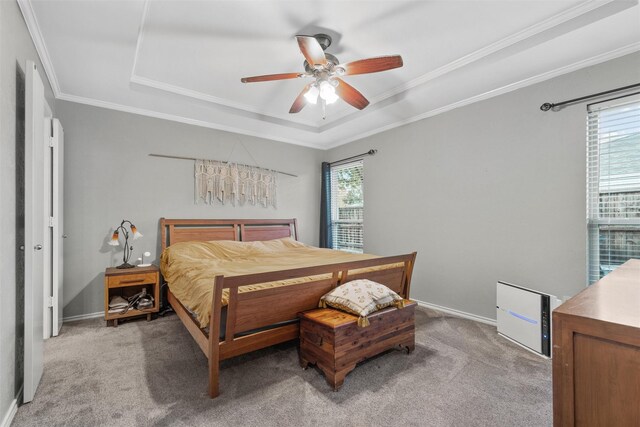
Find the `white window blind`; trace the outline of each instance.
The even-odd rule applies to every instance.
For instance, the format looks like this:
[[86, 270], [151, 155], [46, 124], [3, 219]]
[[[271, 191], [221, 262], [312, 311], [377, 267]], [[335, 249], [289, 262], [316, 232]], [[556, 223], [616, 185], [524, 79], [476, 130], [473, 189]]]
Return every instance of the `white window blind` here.
[[363, 183], [364, 177], [362, 160], [355, 161], [331, 167], [331, 210], [332, 248], [355, 253], [363, 253], [363, 224], [364, 198]]
[[588, 243], [588, 275], [589, 283], [593, 283], [631, 258], [640, 258], [640, 97], [636, 96], [598, 104], [589, 108], [588, 115], [587, 191]]

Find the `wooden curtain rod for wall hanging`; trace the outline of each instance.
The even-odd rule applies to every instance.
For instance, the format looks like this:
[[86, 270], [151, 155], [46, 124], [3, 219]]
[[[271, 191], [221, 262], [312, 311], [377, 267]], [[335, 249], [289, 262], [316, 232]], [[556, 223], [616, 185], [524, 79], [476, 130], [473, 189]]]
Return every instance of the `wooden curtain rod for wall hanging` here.
[[[173, 159], [186, 160], [195, 161], [201, 159], [198, 159], [191, 157], [176, 156], [172, 155], [154, 154], [150, 153], [149, 156], [156, 157]], [[299, 176], [293, 174], [281, 171], [275, 170], [277, 173], [293, 177], [297, 177]], [[260, 166], [246, 165], [242, 164], [242, 166], [254, 167], [258, 167]], [[230, 163], [228, 162], [222, 162], [225, 163]]]

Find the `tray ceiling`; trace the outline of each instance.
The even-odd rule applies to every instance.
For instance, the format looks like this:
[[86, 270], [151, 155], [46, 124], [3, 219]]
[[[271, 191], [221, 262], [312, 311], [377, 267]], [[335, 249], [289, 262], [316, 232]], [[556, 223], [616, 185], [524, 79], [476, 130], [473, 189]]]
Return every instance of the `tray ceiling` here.
[[[640, 50], [640, 8], [637, 1], [318, 1], [50, 1], [18, 0], [57, 98], [325, 149], [603, 61]], [[303, 71], [303, 58], [298, 49], [294, 35], [324, 32], [333, 36], [333, 44], [326, 50], [345, 62], [379, 55], [402, 54], [405, 67], [377, 74], [344, 77], [371, 101], [371, 105], [361, 112], [340, 101], [327, 107], [327, 116], [324, 120], [319, 106], [308, 105], [300, 114], [288, 114], [289, 107], [306, 82], [300, 79], [242, 85], [239, 77], [263, 74]]]

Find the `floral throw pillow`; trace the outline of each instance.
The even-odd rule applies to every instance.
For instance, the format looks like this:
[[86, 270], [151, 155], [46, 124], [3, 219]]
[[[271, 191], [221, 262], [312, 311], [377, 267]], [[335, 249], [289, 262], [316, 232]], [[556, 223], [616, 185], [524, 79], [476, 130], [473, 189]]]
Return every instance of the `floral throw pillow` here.
[[366, 279], [361, 279], [348, 282], [336, 288], [323, 296], [320, 300], [319, 306], [323, 308], [330, 307], [342, 310], [358, 316], [358, 326], [363, 327], [368, 326], [369, 322], [366, 316], [378, 310], [391, 306], [395, 306], [399, 308], [404, 308], [404, 301], [402, 297], [387, 287], [379, 283]]

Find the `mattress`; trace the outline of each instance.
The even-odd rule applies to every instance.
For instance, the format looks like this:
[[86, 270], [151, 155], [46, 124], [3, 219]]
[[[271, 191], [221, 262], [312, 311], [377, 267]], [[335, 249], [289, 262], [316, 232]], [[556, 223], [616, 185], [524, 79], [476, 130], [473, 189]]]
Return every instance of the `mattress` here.
[[[226, 277], [346, 262], [377, 258], [378, 256], [366, 254], [354, 254], [335, 250], [312, 247], [288, 238], [251, 242], [223, 241], [195, 242], [180, 242], [166, 248], [161, 255], [160, 266], [164, 278], [174, 296], [193, 313], [201, 328], [208, 326], [212, 306], [213, 284], [215, 275], [222, 275]], [[237, 292], [241, 293], [279, 286], [284, 286], [316, 280], [321, 276], [313, 276], [245, 286], [239, 288]], [[228, 290], [224, 289], [222, 297], [222, 306], [228, 305]], [[391, 266], [362, 269], [362, 271], [391, 267]]]

